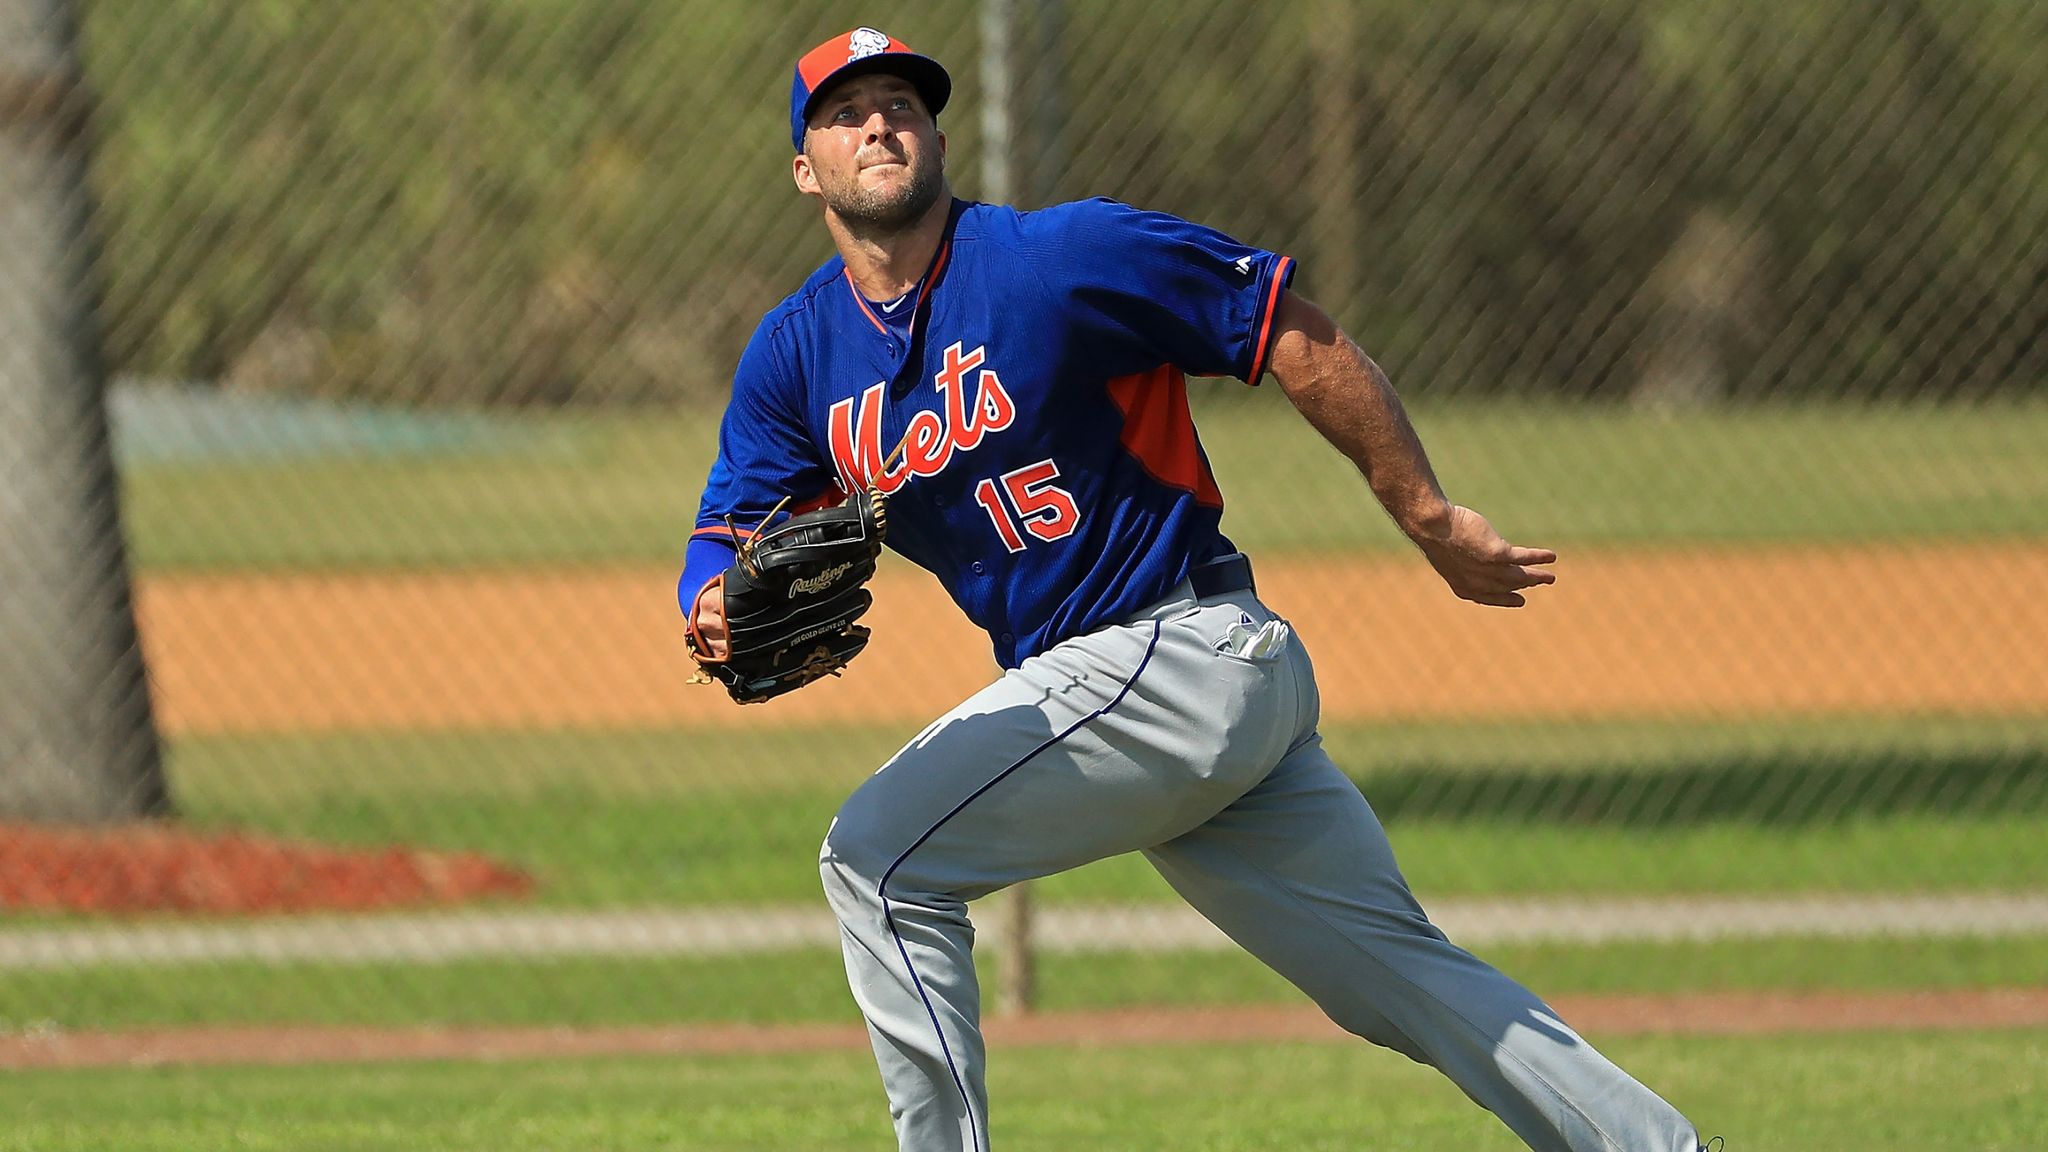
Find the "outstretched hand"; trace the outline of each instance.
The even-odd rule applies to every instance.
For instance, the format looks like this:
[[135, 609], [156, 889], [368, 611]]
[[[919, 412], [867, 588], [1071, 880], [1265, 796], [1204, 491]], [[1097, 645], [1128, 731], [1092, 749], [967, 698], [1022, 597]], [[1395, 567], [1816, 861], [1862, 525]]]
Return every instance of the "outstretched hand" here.
[[1441, 577], [1458, 597], [1480, 604], [1504, 607], [1521, 607], [1527, 602], [1520, 590], [1556, 582], [1555, 574], [1536, 565], [1554, 563], [1558, 556], [1551, 550], [1514, 546], [1500, 536], [1480, 513], [1461, 506], [1452, 506], [1447, 532], [1439, 538], [1416, 536], [1412, 538]]

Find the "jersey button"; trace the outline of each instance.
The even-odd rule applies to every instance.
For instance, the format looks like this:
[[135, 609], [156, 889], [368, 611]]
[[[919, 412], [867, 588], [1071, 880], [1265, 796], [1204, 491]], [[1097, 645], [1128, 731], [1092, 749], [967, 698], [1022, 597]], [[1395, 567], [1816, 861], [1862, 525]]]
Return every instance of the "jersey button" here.
[[1014, 635], [1005, 631], [999, 636], [999, 640], [1004, 644], [1009, 644], [1014, 643], [1015, 639]]
[[971, 565], [971, 570], [974, 574], [979, 575], [984, 574], [986, 570], [984, 562], [979, 561], [974, 561]]

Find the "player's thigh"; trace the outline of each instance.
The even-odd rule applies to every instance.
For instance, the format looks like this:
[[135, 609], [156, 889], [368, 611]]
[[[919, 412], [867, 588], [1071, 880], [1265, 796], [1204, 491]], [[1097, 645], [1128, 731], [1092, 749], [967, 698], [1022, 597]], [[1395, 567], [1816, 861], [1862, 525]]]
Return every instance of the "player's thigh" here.
[[1188, 638], [1148, 622], [1100, 631], [1064, 644], [1004, 676], [920, 734], [847, 800], [826, 843], [828, 861], [880, 880], [886, 872], [895, 891], [927, 891], [970, 899], [1003, 886], [1160, 842], [1193, 827], [1240, 794], [1266, 766], [1247, 762], [1237, 779], [1216, 771], [1234, 712], [1214, 707], [1197, 717], [1174, 703], [1188, 694], [1171, 690], [1188, 676], [1190, 660], [1214, 658], [1211, 652], [1193, 653]]
[[1273, 946], [1298, 948], [1329, 925], [1369, 926], [1400, 934], [1436, 934], [1408, 888], [1383, 827], [1354, 783], [1331, 762], [1317, 737], [1294, 750], [1260, 784], [1195, 829], [1147, 852], [1148, 859], [1184, 897], [1257, 954]]

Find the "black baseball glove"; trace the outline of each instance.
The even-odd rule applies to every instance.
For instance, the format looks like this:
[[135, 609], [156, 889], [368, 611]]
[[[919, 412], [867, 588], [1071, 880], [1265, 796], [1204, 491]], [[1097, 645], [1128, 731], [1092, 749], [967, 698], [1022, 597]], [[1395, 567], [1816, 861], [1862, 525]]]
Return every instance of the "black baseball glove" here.
[[871, 488], [856, 493], [838, 507], [803, 513], [763, 529], [740, 545], [735, 563], [713, 581], [722, 583], [727, 639], [724, 653], [714, 659], [692, 616], [689, 639], [695, 660], [706, 675], [724, 684], [734, 701], [743, 704], [763, 702], [839, 671], [868, 644], [870, 630], [854, 623], [873, 603], [865, 585], [875, 572], [886, 524], [885, 499]]

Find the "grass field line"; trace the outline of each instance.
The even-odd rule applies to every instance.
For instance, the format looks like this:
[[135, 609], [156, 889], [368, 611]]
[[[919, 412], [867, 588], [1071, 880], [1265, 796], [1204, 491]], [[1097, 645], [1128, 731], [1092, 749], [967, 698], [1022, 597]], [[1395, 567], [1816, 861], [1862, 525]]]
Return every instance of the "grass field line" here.
[[[254, 1026], [0, 1035], [0, 1070], [180, 1065], [288, 1065], [431, 1060], [550, 1060], [641, 1055], [698, 1056], [768, 1055], [869, 1049], [868, 1030], [858, 1023], [738, 1023], [600, 1027], [340, 1027]], [[1778, 1035], [1809, 1032], [2048, 1028], [2048, 989], [2008, 989], [1851, 992], [1719, 992], [1672, 995], [1612, 994], [1551, 997], [1550, 1006], [1576, 1030], [1602, 1039], [1630, 1035]], [[1090, 1010], [992, 1018], [983, 1027], [994, 1046], [1130, 1046], [1353, 1041], [1351, 1037], [1313, 1006], [1292, 1004]]]
[[[387, 962], [439, 963], [480, 958], [603, 956], [719, 956], [838, 946], [837, 926], [822, 907], [631, 909], [578, 912], [463, 911], [449, 913], [0, 929], [0, 971], [232, 961], [350, 963]], [[1453, 939], [1472, 947], [1540, 943], [1681, 942], [1788, 937], [1817, 938], [2003, 936], [2048, 933], [2048, 892], [1724, 897], [1448, 899], [1432, 902], [1431, 917]], [[1041, 948], [1053, 952], [1218, 950], [1235, 946], [1194, 911], [1174, 904], [1040, 907], [1034, 914], [1034, 936]], [[999, 917], [983, 917], [982, 941], [1000, 940]]]

